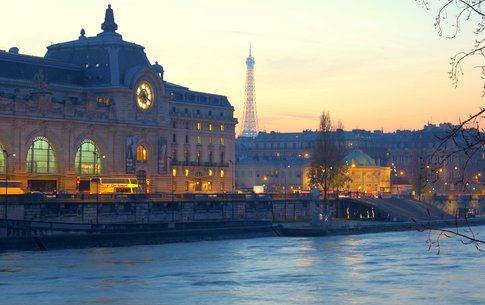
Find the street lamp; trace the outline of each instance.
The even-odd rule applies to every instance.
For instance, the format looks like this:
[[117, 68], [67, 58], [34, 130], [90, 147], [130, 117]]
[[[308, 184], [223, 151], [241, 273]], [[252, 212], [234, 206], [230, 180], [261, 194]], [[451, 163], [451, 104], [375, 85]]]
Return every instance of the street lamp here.
[[231, 174], [231, 192], [234, 193], [235, 188], [234, 181], [234, 177], [235, 173], [234, 164], [232, 160], [229, 160], [229, 161], [231, 164], [232, 169]]
[[[286, 207], [287, 195], [287, 177], [288, 173], [285, 169], [284, 184], [284, 197], [285, 205]], [[289, 165], [285, 165], [286, 169], [288, 169], [292, 167]]]
[[9, 235], [8, 224], [8, 219], [7, 221], [8, 213], [7, 215], [8, 197], [8, 158], [11, 156], [16, 157], [16, 155], [14, 154], [10, 154], [6, 151], [8, 150], [3, 149], [2, 151], [5, 156], [5, 203], [4, 214], [4, 218], [6, 222], [6, 226], [7, 236]]
[[[99, 175], [98, 156], [98, 152], [97, 151], [93, 151], [94, 163], [94, 171], [96, 179], [96, 186], [97, 184], [96, 191], [96, 224], [99, 224], [99, 186], [100, 182]], [[105, 158], [105, 154], [101, 157], [104, 159]]]
[[169, 162], [170, 167], [171, 183], [171, 193], [172, 203], [174, 200], [174, 177], [176, 174], [176, 168], [174, 172], [174, 168], [172, 166], [172, 157], [167, 157], [167, 158]]

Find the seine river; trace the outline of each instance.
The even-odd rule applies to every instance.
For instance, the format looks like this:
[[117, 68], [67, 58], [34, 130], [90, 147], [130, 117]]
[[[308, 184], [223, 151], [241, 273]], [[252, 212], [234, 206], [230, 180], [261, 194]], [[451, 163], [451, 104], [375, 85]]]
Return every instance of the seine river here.
[[[471, 245], [465, 246], [455, 239], [442, 242], [440, 255], [428, 250], [426, 243], [426, 233], [406, 232], [315, 238], [268, 238], [143, 246], [38, 252], [11, 252], [0, 254], [0, 304], [254, 304], [485, 304], [485, 253], [480, 253]], [[473, 228], [485, 236], [485, 226]]]

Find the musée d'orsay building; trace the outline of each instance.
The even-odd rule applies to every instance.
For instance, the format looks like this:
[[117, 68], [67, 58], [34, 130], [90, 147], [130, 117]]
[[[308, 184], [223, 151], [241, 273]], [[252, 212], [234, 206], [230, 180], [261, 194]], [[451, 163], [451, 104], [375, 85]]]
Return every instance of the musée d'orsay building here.
[[232, 187], [233, 163], [235, 156], [235, 125], [237, 121], [233, 115], [234, 110], [225, 96], [192, 91], [185, 87], [164, 81], [164, 69], [157, 63], [151, 65], [142, 46], [125, 41], [117, 31], [113, 11], [109, 5], [102, 26], [102, 32], [94, 37], [87, 37], [83, 29], [77, 40], [50, 45], [44, 57], [21, 55], [16, 47], [0, 52], [0, 148], [4, 151], [0, 156], [0, 174], [2, 178], [7, 169], [9, 180], [21, 181], [25, 189], [33, 191], [63, 191], [74, 192], [93, 177], [136, 177], [142, 191], [157, 192], [210, 192], [230, 191]]

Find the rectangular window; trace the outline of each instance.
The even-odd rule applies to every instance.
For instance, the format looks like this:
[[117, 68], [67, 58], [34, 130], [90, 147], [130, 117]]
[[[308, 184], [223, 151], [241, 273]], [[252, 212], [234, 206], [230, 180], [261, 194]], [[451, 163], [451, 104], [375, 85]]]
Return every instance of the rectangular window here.
[[213, 170], [211, 169], [208, 170], [208, 175], [211, 176], [213, 176]]
[[208, 191], [212, 191], [212, 182], [208, 182], [207, 186], [208, 184]]
[[223, 164], [225, 160], [225, 156], [224, 152], [220, 152], [220, 163]]
[[185, 169], [184, 172], [184, 176], [187, 177], [190, 175], [190, 170], [189, 169]]
[[185, 161], [186, 163], [190, 162], [190, 151], [187, 149], [184, 150], [184, 155]]
[[201, 152], [199, 149], [197, 152], [197, 162], [199, 166], [201, 162]]
[[189, 191], [189, 182], [187, 181], [185, 181], [185, 191]]
[[220, 139], [220, 145], [225, 145], [225, 140], [222, 136]]
[[197, 130], [200, 131], [202, 130], [202, 123], [201, 122], [197, 122]]
[[174, 168], [172, 170], [172, 176], [175, 177], [177, 176], [177, 170], [178, 169]]
[[200, 144], [198, 145], [202, 144], [201, 136], [197, 136], [197, 144]]
[[172, 141], [173, 143], [177, 143], [177, 139], [176, 134], [173, 134], [173, 138]]
[[214, 144], [214, 137], [211, 136], [209, 139], [209, 143], [212, 144]]
[[220, 171], [220, 177], [223, 178], [225, 174], [225, 172], [222, 168]]
[[175, 180], [172, 184], [172, 191], [175, 192], [176, 192], [176, 184]]
[[172, 161], [175, 162], [177, 161], [177, 150], [175, 149], [173, 149], [172, 154]]
[[225, 191], [225, 187], [224, 182], [220, 182], [220, 189], [221, 191]]
[[225, 126], [226, 125], [222, 124], [220, 126], [220, 131], [223, 131], [221, 132], [225, 131]]
[[211, 150], [209, 153], [209, 163], [212, 164], [213, 162], [213, 153]]
[[189, 137], [187, 134], [185, 137], [185, 144], [189, 144]]
[[211, 123], [209, 125], [209, 131], [212, 131], [210, 132], [214, 131], [214, 125], [215, 124]]

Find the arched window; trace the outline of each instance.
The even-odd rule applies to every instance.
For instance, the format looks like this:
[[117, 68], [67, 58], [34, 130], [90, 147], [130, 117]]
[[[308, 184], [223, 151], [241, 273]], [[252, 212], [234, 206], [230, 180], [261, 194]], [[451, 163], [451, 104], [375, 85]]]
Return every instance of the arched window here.
[[28, 151], [27, 156], [26, 164], [28, 173], [49, 174], [55, 174], [56, 162], [53, 148], [45, 137], [37, 137], [33, 142]]
[[77, 174], [82, 175], [98, 175], [101, 171], [101, 161], [99, 149], [98, 149], [96, 144], [91, 140], [84, 140], [81, 144], [76, 153], [75, 160], [75, 166]]
[[137, 161], [139, 162], [143, 162], [147, 161], [148, 157], [148, 153], [146, 148], [142, 145], [139, 145], [137, 148]]
[[6, 168], [5, 167], [5, 155], [3, 151], [4, 147], [0, 144], [0, 175], [5, 173]]

